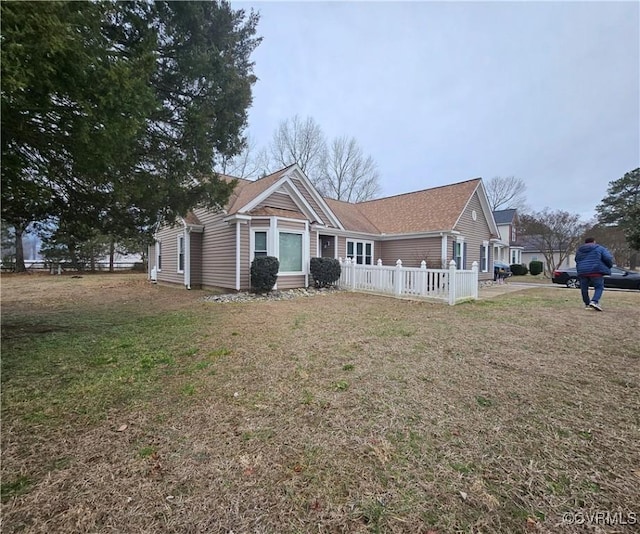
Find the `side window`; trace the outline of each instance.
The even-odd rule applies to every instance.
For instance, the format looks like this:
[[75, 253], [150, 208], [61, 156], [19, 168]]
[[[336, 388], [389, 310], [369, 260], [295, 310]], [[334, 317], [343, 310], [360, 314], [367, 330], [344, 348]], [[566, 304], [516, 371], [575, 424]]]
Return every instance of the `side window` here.
[[267, 256], [267, 232], [254, 232], [254, 258], [258, 256]]
[[184, 236], [180, 235], [178, 238], [178, 263], [177, 270], [179, 273], [184, 272], [185, 249], [184, 244]]

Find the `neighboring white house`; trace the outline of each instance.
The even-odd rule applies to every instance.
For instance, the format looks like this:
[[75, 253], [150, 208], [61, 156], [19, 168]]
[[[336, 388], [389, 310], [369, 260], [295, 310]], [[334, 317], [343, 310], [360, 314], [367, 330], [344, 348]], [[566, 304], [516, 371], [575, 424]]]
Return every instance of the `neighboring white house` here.
[[517, 227], [517, 209], [495, 210], [493, 214], [500, 235], [499, 240], [493, 243], [493, 255], [494, 261], [498, 261], [510, 264], [518, 264], [525, 263], [522, 256], [523, 248], [518, 242]]

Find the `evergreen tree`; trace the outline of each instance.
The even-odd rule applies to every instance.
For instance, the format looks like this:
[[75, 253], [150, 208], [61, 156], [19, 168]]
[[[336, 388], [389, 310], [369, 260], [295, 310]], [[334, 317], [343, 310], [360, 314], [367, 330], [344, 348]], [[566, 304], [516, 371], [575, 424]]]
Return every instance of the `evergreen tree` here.
[[260, 41], [254, 37], [258, 15], [232, 10], [227, 2], [97, 2], [2, 2], [2, 218], [20, 234], [31, 222], [53, 217], [67, 224], [76, 223], [110, 235], [130, 237], [152, 225], [159, 216], [170, 221], [197, 205], [223, 206], [234, 186], [217, 178], [212, 172], [212, 161], [237, 153], [243, 146], [242, 130], [246, 124], [254, 77], [249, 56]]
[[636, 251], [640, 251], [640, 168], [636, 168], [617, 180], [610, 182], [606, 196], [597, 207], [598, 218], [601, 223], [609, 225], [617, 225], [621, 228], [630, 247]]

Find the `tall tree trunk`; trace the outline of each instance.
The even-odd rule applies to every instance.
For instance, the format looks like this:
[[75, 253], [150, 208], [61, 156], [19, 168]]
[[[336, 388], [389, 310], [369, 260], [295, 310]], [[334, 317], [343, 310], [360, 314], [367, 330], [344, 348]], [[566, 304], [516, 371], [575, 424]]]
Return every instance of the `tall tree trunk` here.
[[630, 268], [631, 270], [635, 270], [637, 265], [639, 252], [635, 251], [631, 253], [630, 258]]
[[26, 272], [26, 269], [24, 261], [24, 254], [23, 239], [24, 228], [17, 226], [14, 227], [15, 233], [15, 238], [16, 260], [16, 272]]
[[76, 243], [70, 242], [68, 246], [69, 255], [71, 260], [71, 265], [74, 270], [78, 270], [79, 271], [83, 270], [78, 259]]
[[109, 272], [114, 272], [114, 266], [115, 246], [115, 242], [112, 238], [110, 242], [109, 255]]

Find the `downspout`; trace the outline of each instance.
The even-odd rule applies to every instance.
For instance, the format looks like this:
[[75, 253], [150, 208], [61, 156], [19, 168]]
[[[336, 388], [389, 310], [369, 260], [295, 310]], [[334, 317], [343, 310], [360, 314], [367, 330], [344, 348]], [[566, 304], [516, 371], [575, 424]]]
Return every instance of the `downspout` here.
[[303, 240], [303, 257], [305, 273], [305, 288], [309, 287], [309, 269], [310, 259], [308, 259], [310, 255], [310, 243], [309, 222], [305, 220], [305, 232]]
[[240, 289], [240, 263], [241, 259], [240, 248], [240, 239], [241, 235], [240, 226], [240, 221], [236, 221], [236, 278], [235, 288], [238, 292]]
[[191, 290], [190, 281], [190, 228], [186, 226], [185, 231], [185, 258], [184, 281], [187, 290]]

